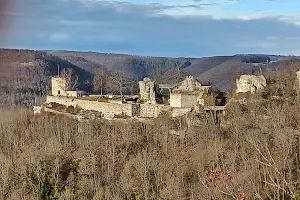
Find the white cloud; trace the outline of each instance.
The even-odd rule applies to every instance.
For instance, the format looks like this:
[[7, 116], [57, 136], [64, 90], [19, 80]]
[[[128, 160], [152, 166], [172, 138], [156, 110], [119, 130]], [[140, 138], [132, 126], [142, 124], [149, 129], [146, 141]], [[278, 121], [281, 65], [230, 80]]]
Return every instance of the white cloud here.
[[[67, 0], [70, 1], [74, 1], [81, 2], [84, 7], [89, 9], [96, 10], [100, 7], [105, 8], [116, 9], [114, 10], [121, 13], [136, 12], [143, 12], [145, 15], [153, 17], [168, 16], [175, 18], [196, 17], [205, 17], [216, 20], [243, 20], [241, 21], [257, 20], [269, 18], [277, 19], [286, 23], [289, 23], [300, 26], [300, 13], [287, 13], [283, 14], [282, 12], [268, 12], [268, 10], [262, 11], [255, 10], [251, 9], [242, 11], [236, 10], [230, 7], [235, 4], [240, 2], [240, 0], [165, 0], [161, 1], [155, 0], [124, 0], [120, 1], [102, 0]], [[82, 21], [82, 25], [94, 25], [89, 21]], [[73, 22], [64, 22], [70, 24]]]
[[96, 22], [91, 20], [62, 20], [59, 22], [63, 25], [72, 26], [92, 26], [96, 25]]
[[67, 34], [63, 33], [55, 33], [50, 35], [50, 40], [55, 41], [64, 41], [70, 38], [71, 37]]
[[293, 24], [297, 26], [300, 26], [300, 14], [295, 15], [295, 14], [293, 15], [288, 15], [280, 16], [279, 19], [280, 20], [284, 22]]
[[[169, 0], [169, 4], [164, 3], [156, 4], [136, 2], [107, 2], [92, 0], [82, 0], [81, 4], [78, 0], [43, 0], [43, 4], [39, 0], [25, 0], [29, 7], [20, 13], [30, 14], [26, 19], [26, 24], [24, 17], [18, 16], [18, 24], [14, 27], [9, 29], [11, 40], [6, 40], [6, 46], [22, 46], [28, 48], [51, 49], [66, 49], [90, 51], [114, 52], [149, 55], [178, 56], [201, 56], [226, 55], [240, 53], [267, 53], [276, 54], [295, 53], [299, 52], [299, 44], [300, 27], [294, 24], [300, 21], [300, 17], [291, 13], [289, 15], [271, 12], [267, 13], [239, 11], [225, 10], [218, 5], [203, 5], [198, 7], [189, 3], [180, 3], [176, 0], [174, 4]], [[37, 35], [34, 39], [28, 40], [33, 35]], [[200, 5], [204, 1], [194, 1]]]
[[246, 15], [247, 14], [243, 15], [214, 15], [213, 14], [212, 19], [219, 20], [245, 20], [243, 21], [254, 20], [270, 18], [274, 18], [278, 17], [276, 15], [260, 14], [250, 14]]

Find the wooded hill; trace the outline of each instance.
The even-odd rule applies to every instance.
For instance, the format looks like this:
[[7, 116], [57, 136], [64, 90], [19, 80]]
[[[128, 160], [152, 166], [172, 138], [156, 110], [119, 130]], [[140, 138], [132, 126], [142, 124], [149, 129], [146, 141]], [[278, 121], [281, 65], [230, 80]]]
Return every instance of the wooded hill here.
[[[0, 94], [2, 97], [0, 101], [0, 106], [11, 106], [20, 105], [33, 106], [35, 99], [39, 100], [44, 96], [50, 93], [50, 77], [57, 74], [58, 64], [61, 71], [65, 68], [70, 68], [80, 75], [81, 81], [81, 87], [89, 91], [93, 89], [88, 87], [92, 82], [92, 77], [97, 68], [103, 67], [112, 73], [123, 71], [130, 80], [126, 86], [128, 92], [132, 92], [135, 83], [145, 77], [150, 76], [159, 83], [172, 83], [180, 81], [187, 75], [192, 75], [196, 77], [204, 83], [215, 84], [221, 91], [229, 91], [235, 88], [235, 80], [238, 73], [258, 73], [263, 70], [274, 69], [283, 62], [286, 62], [287, 57], [281, 56], [257, 55], [245, 55], [221, 56], [202, 58], [180, 58], [152, 57], [118, 54], [109, 54], [89, 52], [55, 51], [36, 51], [30, 50], [0, 49]], [[299, 59], [295, 59], [297, 63]]]
[[0, 105], [1, 107], [20, 106], [18, 105], [27, 106], [32, 106], [36, 100], [39, 101], [42, 96], [49, 94], [50, 90], [50, 77], [57, 74], [58, 65], [60, 65], [60, 69], [69, 68], [73, 69], [78, 74], [80, 74], [81, 80], [90, 80], [93, 75], [89, 72], [76, 66], [65, 60], [47, 53], [39, 51], [23, 50], [10, 50], [2, 49], [0, 52]]
[[222, 56], [199, 58], [178, 58], [156, 57], [150, 57], [119, 54], [109, 54], [89, 52], [56, 51], [55, 51], [49, 51], [47, 52], [67, 61], [92, 73], [99, 67], [104, 67], [111, 71], [124, 70], [133, 77], [138, 80], [155, 73], [174, 76], [161, 78], [158, 82], [162, 82], [167, 83], [172, 82], [172, 77], [175, 82], [181, 79], [183, 77], [173, 77], [177, 74], [171, 71], [175, 69], [179, 69], [181, 73], [177, 73], [178, 76], [192, 75], [196, 77], [201, 81], [205, 83], [215, 84], [220, 90], [227, 91], [235, 87], [235, 81], [237, 73], [259, 73], [264, 70], [269, 69], [276, 69], [287, 57], [283, 56], [265, 55], [244, 55]]

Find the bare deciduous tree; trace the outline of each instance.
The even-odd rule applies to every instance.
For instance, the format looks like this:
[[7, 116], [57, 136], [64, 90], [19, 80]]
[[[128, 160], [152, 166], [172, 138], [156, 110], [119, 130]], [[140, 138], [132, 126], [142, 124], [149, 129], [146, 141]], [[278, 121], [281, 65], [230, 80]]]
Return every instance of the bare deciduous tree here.
[[118, 71], [113, 72], [109, 78], [109, 80], [110, 90], [114, 91], [118, 91], [118, 93], [122, 96], [125, 91], [124, 89], [129, 88], [131, 87], [134, 81], [133, 79], [126, 71], [122, 70], [118, 70]]
[[102, 67], [100, 68], [98, 68], [95, 72], [94, 76], [93, 77], [93, 85], [94, 89], [99, 90], [100, 90], [101, 96], [103, 93], [103, 89], [105, 89], [107, 85], [108, 79], [108, 72], [106, 68]]
[[173, 68], [169, 70], [164, 74], [165, 78], [165, 81], [167, 81], [167, 83], [173, 84], [178, 83], [184, 80], [187, 75], [188, 77], [188, 73], [181, 69], [182, 68], [177, 67], [175, 68]]
[[79, 83], [79, 77], [75, 72], [73, 69], [69, 68], [68, 68], [66, 69], [65, 69], [61, 72], [60, 77], [64, 79], [65, 81], [64, 89], [67, 90], [74, 90], [78, 87]]

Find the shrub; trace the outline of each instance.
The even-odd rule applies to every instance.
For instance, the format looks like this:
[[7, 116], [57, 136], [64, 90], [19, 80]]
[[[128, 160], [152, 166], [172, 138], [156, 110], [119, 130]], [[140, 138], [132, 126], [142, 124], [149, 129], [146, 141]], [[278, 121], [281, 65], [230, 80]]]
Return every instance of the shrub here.
[[[264, 98], [254, 101], [256, 97], [249, 95], [253, 100], [242, 103], [234, 102], [226, 108], [225, 122], [228, 122], [224, 128], [215, 123], [213, 116], [204, 112], [200, 115], [194, 117], [193, 112], [184, 117], [173, 119], [167, 114], [161, 115], [156, 119], [147, 121], [143, 123], [130, 120], [109, 121], [105, 119], [85, 121], [78, 121], [61, 116], [52, 116], [44, 115], [34, 116], [25, 110], [3, 110], [0, 120], [0, 199], [160, 199], [222, 199], [226, 200], [233, 199], [273, 199], [277, 200], [294, 199], [299, 199], [300, 165], [299, 153], [300, 123], [300, 101], [293, 101], [294, 97], [291, 92], [284, 92], [280, 99]], [[186, 130], [183, 136], [169, 134], [170, 129], [182, 129]], [[278, 91], [271, 88], [284, 88], [288, 86], [282, 83], [278, 86], [270, 87], [270, 97]]]
[[76, 106], [75, 107], [73, 106], [69, 106], [66, 108], [66, 112], [68, 113], [75, 114], [75, 115], [79, 113], [82, 109], [80, 107]]

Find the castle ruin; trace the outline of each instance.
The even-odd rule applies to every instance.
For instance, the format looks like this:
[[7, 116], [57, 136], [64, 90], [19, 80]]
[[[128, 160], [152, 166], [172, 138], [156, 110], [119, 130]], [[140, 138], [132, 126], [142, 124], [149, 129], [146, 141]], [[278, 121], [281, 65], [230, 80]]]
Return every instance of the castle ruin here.
[[145, 103], [154, 104], [156, 104], [156, 93], [155, 82], [153, 81], [149, 78], [144, 78], [143, 81], [139, 81], [140, 96], [140, 100]]
[[[157, 99], [161, 98], [163, 94], [159, 94], [160, 88], [157, 84], [149, 78], [145, 78], [141, 81], [139, 81], [140, 94], [138, 103], [130, 101], [127, 102], [112, 100], [103, 96], [87, 95], [78, 91], [70, 91], [66, 90], [66, 81], [60, 77], [52, 77], [52, 95], [47, 97], [46, 102], [47, 104], [56, 103], [67, 107], [71, 106], [80, 108], [84, 110], [93, 110], [102, 113], [104, 117], [110, 118], [114, 118], [114, 116], [121, 116], [125, 115], [129, 117], [148, 118], [156, 118], [163, 111], [168, 111], [174, 116], [180, 116], [185, 114], [200, 106], [217, 106], [217, 97], [220, 93], [215, 87], [209, 86], [204, 86], [192, 76], [187, 76], [186, 79], [170, 88], [170, 100], [163, 103], [157, 103]], [[101, 102], [98, 98], [102, 98]], [[83, 96], [83, 98], [77, 98]]]
[[187, 76], [185, 80], [184, 80], [173, 88], [170, 95], [170, 106], [172, 107], [187, 108], [192, 108], [199, 105], [206, 106], [204, 105], [209, 105], [213, 106], [217, 104], [216, 103], [217, 97], [220, 92], [213, 87], [211, 86], [204, 86], [196, 79], [192, 76]]
[[67, 93], [66, 87], [67, 85], [66, 80], [62, 79], [64, 78], [58, 77], [52, 77], [51, 80], [51, 86], [52, 92], [52, 96], [68, 96]]
[[65, 79], [61, 77], [52, 77], [51, 80], [51, 87], [52, 91], [51, 92], [52, 96], [57, 96], [74, 97], [79, 97], [85, 95], [85, 91], [75, 90], [68, 90], [67, 83]]

